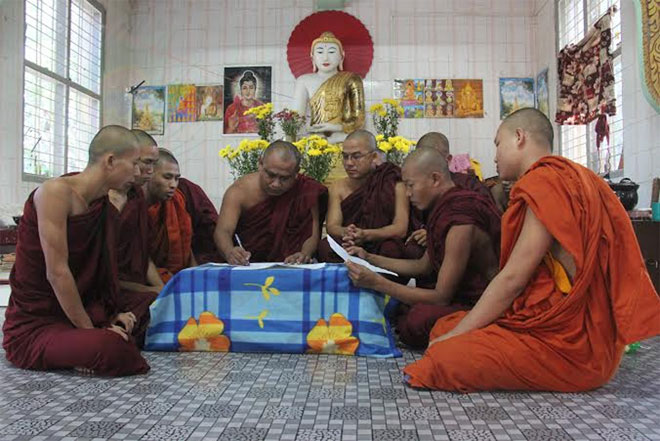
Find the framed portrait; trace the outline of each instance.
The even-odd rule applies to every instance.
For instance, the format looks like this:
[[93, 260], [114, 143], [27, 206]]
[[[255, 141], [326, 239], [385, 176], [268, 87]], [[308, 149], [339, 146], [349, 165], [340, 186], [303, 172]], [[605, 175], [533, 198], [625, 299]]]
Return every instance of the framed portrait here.
[[258, 132], [258, 124], [254, 115], [244, 115], [245, 111], [272, 101], [272, 66], [248, 66], [244, 67], [224, 67], [224, 103], [223, 134], [246, 134]]
[[133, 93], [131, 127], [133, 129], [139, 129], [153, 135], [164, 135], [165, 115], [166, 108], [165, 106], [166, 86], [141, 86]]
[[179, 84], [177, 85], [168, 85], [168, 122], [172, 123], [185, 122], [192, 122], [196, 121], [196, 86], [192, 84]]
[[223, 85], [198, 85], [196, 88], [196, 121], [220, 121], [223, 119], [224, 111], [223, 103], [224, 95], [223, 93], [224, 87]]
[[512, 113], [522, 108], [535, 108], [534, 78], [500, 78], [499, 82], [500, 96], [500, 119], [503, 119]]
[[546, 115], [550, 119], [549, 101], [548, 80], [548, 68], [546, 68], [537, 75], [536, 80], [536, 108]]

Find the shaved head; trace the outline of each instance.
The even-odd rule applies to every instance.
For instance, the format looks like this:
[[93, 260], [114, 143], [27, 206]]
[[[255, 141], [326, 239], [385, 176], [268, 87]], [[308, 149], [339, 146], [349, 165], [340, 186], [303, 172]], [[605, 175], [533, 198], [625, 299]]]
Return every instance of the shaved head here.
[[91, 141], [89, 149], [89, 159], [88, 164], [94, 164], [100, 160], [106, 154], [111, 153], [117, 156], [121, 156], [128, 152], [135, 152], [138, 148], [138, 141], [135, 135], [128, 129], [124, 127], [116, 125], [110, 125], [101, 128]]
[[151, 146], [156, 146], [157, 148], [157, 143], [153, 137], [146, 132], [142, 130], [138, 129], [132, 129], [131, 131], [136, 137], [139, 143], [140, 147], [146, 146], [150, 147]]
[[363, 144], [367, 147], [369, 152], [377, 151], [377, 144], [376, 140], [374, 136], [371, 132], [362, 129], [358, 129], [349, 134], [346, 138], [344, 142], [349, 141], [357, 141]]
[[405, 160], [403, 166], [410, 170], [415, 174], [420, 174], [426, 176], [432, 173], [437, 173], [445, 180], [451, 181], [451, 176], [449, 170], [447, 161], [440, 151], [435, 148], [429, 147], [419, 147], [419, 144], [413, 152], [408, 155]]
[[267, 147], [262, 156], [262, 162], [272, 155], [277, 155], [278, 158], [286, 162], [295, 162], [296, 166], [294, 170], [298, 171], [300, 167], [301, 155], [299, 151], [292, 143], [282, 140], [278, 140], [273, 142]]
[[551, 153], [553, 149], [554, 134], [552, 125], [547, 117], [539, 110], [531, 108], [524, 108], [514, 112], [503, 121], [500, 127], [513, 131], [519, 128], [527, 132], [530, 136], [539, 146], [547, 148]]
[[177, 165], [178, 166], [179, 164], [172, 152], [167, 149], [163, 148], [159, 148], [158, 151], [158, 160], [156, 164], [156, 166], [160, 166], [164, 163], [172, 163]]
[[443, 134], [438, 132], [429, 132], [420, 138], [417, 143], [417, 149], [422, 148], [431, 148], [437, 150], [446, 160], [450, 154], [449, 141], [447, 137]]

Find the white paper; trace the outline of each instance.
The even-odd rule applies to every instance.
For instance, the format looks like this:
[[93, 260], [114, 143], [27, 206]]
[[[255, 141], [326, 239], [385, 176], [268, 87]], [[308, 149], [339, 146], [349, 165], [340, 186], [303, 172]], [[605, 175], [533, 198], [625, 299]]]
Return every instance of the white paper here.
[[230, 267], [236, 270], [258, 270], [277, 267], [293, 268], [306, 269], [322, 269], [326, 265], [325, 263], [303, 264], [286, 264], [282, 262], [258, 262], [252, 263], [246, 266], [240, 265], [232, 265], [225, 263], [208, 263], [203, 266]]
[[339, 244], [329, 235], [327, 237], [329, 244], [333, 251], [341, 257], [344, 261], [348, 260], [354, 263], [364, 266], [372, 271], [379, 273], [388, 274], [398, 276], [398, 274], [389, 270], [376, 266], [371, 264], [365, 260], [355, 256], [349, 255], [343, 247]]

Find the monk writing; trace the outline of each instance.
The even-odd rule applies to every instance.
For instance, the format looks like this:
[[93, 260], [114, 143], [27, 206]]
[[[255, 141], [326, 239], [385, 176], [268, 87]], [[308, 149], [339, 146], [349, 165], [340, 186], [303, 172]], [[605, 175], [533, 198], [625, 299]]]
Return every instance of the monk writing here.
[[3, 345], [8, 361], [21, 368], [42, 370], [75, 368], [99, 375], [118, 376], [145, 373], [150, 369], [140, 353], [137, 344], [143, 336], [148, 320], [148, 308], [156, 293], [128, 293], [119, 289], [115, 249], [118, 213], [110, 203], [107, 195], [110, 188], [125, 193], [139, 174], [137, 139], [129, 130], [119, 126], [107, 126], [100, 130], [89, 145], [89, 165], [79, 174], [49, 180], [32, 193], [27, 200], [19, 230], [16, 262], [10, 275], [11, 294], [3, 328]]
[[259, 161], [259, 171], [241, 177], [228, 188], [224, 196], [214, 237], [216, 245], [229, 264], [236, 265], [247, 265], [250, 261], [255, 262], [309, 263], [316, 253], [320, 237], [320, 226], [324, 220], [327, 203], [327, 188], [312, 179], [299, 174], [301, 155], [293, 144], [283, 141], [274, 141], [264, 152]]
[[549, 120], [538, 110], [528, 108], [514, 112], [500, 125], [495, 138], [497, 168], [502, 180], [518, 180], [511, 191], [509, 206], [502, 220], [501, 270], [488, 286], [472, 310], [453, 314], [437, 321], [431, 333], [431, 343], [423, 358], [405, 368], [407, 383], [415, 387], [463, 391], [504, 389], [576, 392], [597, 388], [612, 378], [619, 364], [625, 345], [660, 333], [660, 302], [648, 275], [628, 215], [608, 185], [595, 173], [564, 158], [552, 156], [553, 131]]
[[[393, 257], [403, 257], [403, 239], [407, 233], [409, 212], [409, 206], [399, 167], [388, 162], [374, 167], [374, 162], [377, 158], [377, 149], [375, 137], [367, 130], [357, 130], [348, 135], [342, 146], [342, 159], [348, 177], [336, 182], [330, 187], [327, 226], [327, 232], [346, 248], [357, 245], [372, 253]], [[339, 257], [330, 249], [327, 239], [323, 239], [319, 249], [320, 261], [340, 262]]]
[[349, 276], [356, 285], [388, 294], [412, 307], [398, 319], [397, 327], [402, 342], [414, 347], [425, 347], [428, 343], [428, 336], [437, 319], [456, 311], [469, 309], [476, 303], [484, 289], [497, 272], [500, 234], [500, 215], [491, 200], [470, 190], [460, 188], [452, 181], [447, 162], [435, 148], [418, 148], [406, 158], [402, 171], [403, 179], [411, 204], [418, 209], [431, 212], [428, 218], [428, 247], [420, 259], [393, 259], [369, 253], [358, 247], [349, 247], [348, 251], [376, 265], [392, 270], [403, 276], [414, 277], [430, 273], [435, 274], [436, 284], [430, 289], [406, 286], [389, 280], [359, 265], [348, 262]]
[[155, 141], [148, 133], [135, 128], [132, 132], [138, 140], [139, 150], [139, 163], [140, 174], [128, 191], [119, 191], [111, 189], [108, 194], [110, 201], [119, 212], [117, 253], [120, 287], [135, 291], [149, 291], [160, 292], [163, 285], [156, 268], [149, 256], [149, 232], [148, 227], [147, 204], [143, 189], [144, 185], [153, 177], [154, 165], [158, 158], [158, 149]]
[[158, 160], [155, 166], [153, 178], [147, 183], [147, 194], [150, 240], [150, 255], [160, 274], [162, 281], [166, 282], [175, 274], [183, 269], [197, 265], [191, 246], [193, 234], [191, 218], [185, 207], [185, 196], [178, 188], [180, 176], [181, 176], [178, 162], [172, 153], [160, 147]]

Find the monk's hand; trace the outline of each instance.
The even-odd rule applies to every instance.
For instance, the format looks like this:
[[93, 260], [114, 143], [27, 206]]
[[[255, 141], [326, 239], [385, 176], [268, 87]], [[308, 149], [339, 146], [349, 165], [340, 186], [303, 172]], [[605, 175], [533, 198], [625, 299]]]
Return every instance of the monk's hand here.
[[249, 265], [249, 260], [252, 254], [241, 247], [234, 247], [230, 252], [227, 258], [227, 262], [232, 265], [240, 265], [245, 266]]
[[448, 332], [430, 341], [428, 347], [430, 348], [432, 345], [448, 339], [454, 336], [455, 335], [450, 332]]
[[125, 329], [119, 326], [115, 325], [111, 325], [106, 328], [106, 329], [117, 334], [123, 339], [128, 342], [128, 334]]
[[370, 259], [368, 258], [369, 254], [363, 248], [356, 246], [350, 246], [346, 248], [346, 250], [350, 255], [356, 256], [360, 258], [368, 261]]
[[355, 286], [359, 287], [368, 288], [373, 288], [376, 283], [378, 279], [379, 275], [363, 266], [346, 260], [345, 264], [348, 270], [349, 277]]
[[412, 241], [416, 242], [418, 244], [423, 247], [426, 247], [427, 241], [427, 231], [424, 229], [420, 229], [413, 232], [406, 241], [406, 245], [407, 244]]
[[136, 321], [135, 315], [131, 312], [123, 312], [125, 313], [120, 313], [116, 315], [114, 319], [111, 321], [111, 325], [119, 326], [125, 330], [127, 334], [131, 334], [135, 325]]
[[285, 264], [306, 264], [311, 262], [311, 257], [308, 255], [302, 252], [297, 252], [287, 257], [284, 261]]

